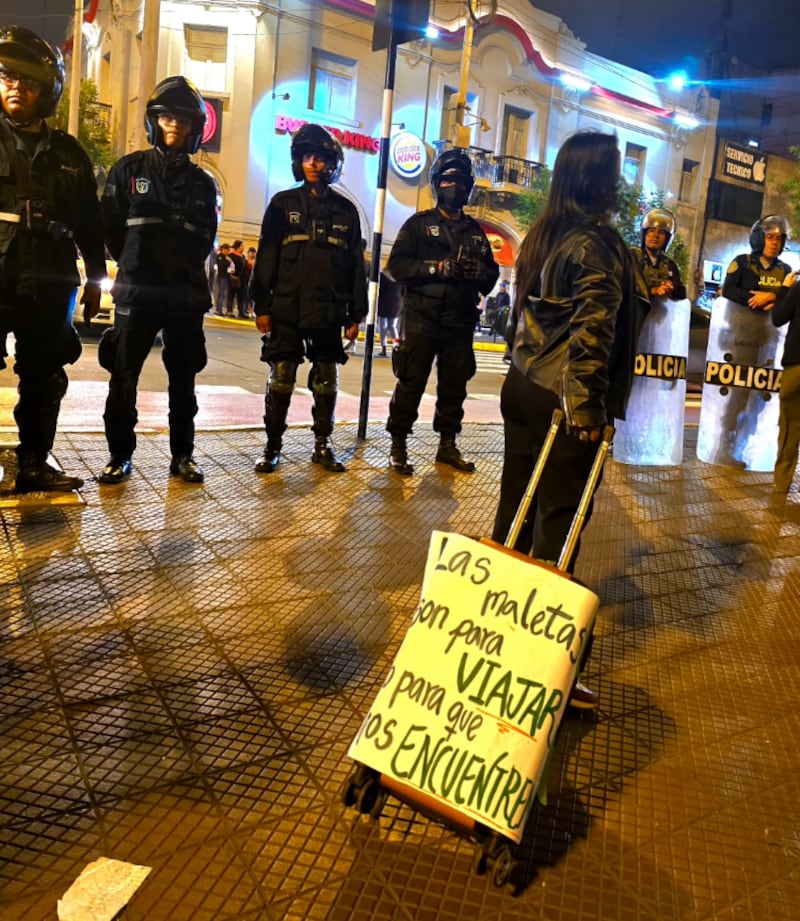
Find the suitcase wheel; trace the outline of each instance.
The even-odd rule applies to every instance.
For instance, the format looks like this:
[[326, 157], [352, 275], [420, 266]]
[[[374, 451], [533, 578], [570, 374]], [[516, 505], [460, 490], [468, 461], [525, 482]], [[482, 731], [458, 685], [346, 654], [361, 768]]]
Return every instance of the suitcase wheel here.
[[498, 848], [497, 852], [492, 861], [492, 882], [498, 888], [502, 888], [511, 881], [513, 871], [516, 865], [511, 849], [508, 845], [504, 844]]
[[379, 816], [386, 798], [378, 781], [370, 778], [358, 791], [356, 797], [356, 806], [359, 812], [363, 814], [369, 814], [375, 818]]

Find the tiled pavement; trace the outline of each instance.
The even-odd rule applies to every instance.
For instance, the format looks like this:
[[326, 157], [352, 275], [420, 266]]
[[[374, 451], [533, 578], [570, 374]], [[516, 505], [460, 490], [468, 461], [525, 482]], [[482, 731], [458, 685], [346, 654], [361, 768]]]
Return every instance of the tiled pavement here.
[[[0, 920], [56, 919], [56, 901], [88, 862], [102, 855], [154, 868], [121, 916], [128, 921], [351, 921], [473, 921], [707, 921], [796, 921], [800, 916], [799, 632], [800, 506], [797, 493], [776, 501], [767, 476], [707, 466], [693, 459], [692, 431], [687, 433], [687, 460], [682, 468], [631, 468], [610, 462], [576, 572], [603, 600], [588, 682], [602, 693], [597, 715], [568, 718], [550, 775], [548, 805], [535, 811], [520, 849], [526, 889], [516, 898], [472, 874], [472, 846], [393, 800], [376, 824], [341, 806], [339, 791], [350, 769], [346, 750], [393, 656], [416, 602], [431, 528], [479, 534], [490, 530], [501, 462], [501, 429], [495, 425], [469, 424], [461, 444], [479, 463], [475, 476], [458, 475], [431, 463], [436, 443], [427, 425], [412, 442], [419, 475], [406, 481], [386, 471], [386, 433], [370, 424], [367, 442], [357, 443], [353, 424], [337, 426], [336, 446], [350, 456], [347, 475], [329, 476], [308, 462], [312, 438], [306, 427], [290, 430], [281, 473], [258, 479], [251, 467], [263, 444], [256, 430], [201, 432], [196, 453], [208, 476], [202, 488], [169, 480], [166, 435], [142, 435], [133, 478], [118, 489], [87, 482], [83, 506], [0, 511], [0, 751]], [[68, 471], [89, 475], [106, 461], [101, 434], [60, 434], [55, 452]]]

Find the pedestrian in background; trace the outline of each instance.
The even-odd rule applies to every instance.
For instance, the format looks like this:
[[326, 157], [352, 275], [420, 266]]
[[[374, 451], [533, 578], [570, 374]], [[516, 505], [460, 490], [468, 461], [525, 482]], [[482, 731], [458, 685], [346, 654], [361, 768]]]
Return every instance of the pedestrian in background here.
[[247, 318], [246, 303], [247, 290], [246, 283], [246, 261], [244, 253], [244, 245], [242, 240], [235, 240], [231, 247], [230, 257], [233, 267], [229, 275], [229, 282], [231, 286], [231, 312], [240, 318]]
[[16, 492], [68, 491], [80, 488], [84, 481], [46, 463], [54, 443], [60, 406], [69, 382], [63, 366], [78, 360], [82, 347], [71, 316], [80, 279], [76, 264], [76, 244], [83, 257], [87, 280], [82, 298], [86, 323], [99, 312], [102, 279], [106, 276], [101, 216], [95, 179], [89, 158], [73, 136], [48, 127], [44, 120], [53, 114], [61, 97], [65, 76], [62, 53], [28, 29], [13, 26], [0, 28], [0, 366], [4, 367], [6, 333], [15, 333], [15, 371], [19, 377], [17, 405], [13, 411], [18, 430]]
[[190, 483], [203, 482], [203, 471], [194, 458], [195, 376], [207, 363], [203, 318], [211, 303], [204, 266], [216, 233], [216, 189], [209, 175], [189, 159], [199, 147], [206, 116], [205, 104], [196, 87], [180, 75], [159, 82], [146, 104], [145, 127], [151, 148], [126, 155], [111, 168], [102, 199], [108, 250], [119, 266], [112, 291], [115, 301], [114, 327], [103, 334], [98, 351], [99, 362], [111, 375], [104, 419], [110, 458], [97, 479], [104, 484], [118, 484], [131, 474], [135, 440], [137, 386], [142, 367], [161, 330], [163, 345], [162, 359], [168, 375], [170, 474]]
[[253, 319], [255, 315], [253, 308], [253, 304], [251, 292], [251, 285], [256, 255], [256, 248], [251, 246], [247, 250], [245, 256], [245, 263], [243, 284], [245, 291], [246, 314], [248, 318]]
[[481, 295], [492, 290], [499, 274], [488, 240], [478, 222], [463, 212], [474, 184], [470, 158], [460, 149], [449, 149], [440, 155], [431, 168], [429, 177], [437, 207], [413, 214], [401, 227], [387, 263], [387, 272], [404, 287], [401, 316], [401, 346], [393, 352], [393, 370], [398, 381], [391, 399], [386, 429], [391, 435], [390, 467], [403, 476], [414, 474], [407, 453], [407, 439], [418, 416], [418, 408], [435, 360], [437, 368], [437, 394], [433, 428], [441, 437], [435, 460], [463, 472], [474, 472], [474, 463], [464, 458], [455, 442], [461, 430], [468, 382], [476, 371], [473, 337]]
[[383, 271], [380, 274], [377, 310], [380, 345], [380, 357], [387, 357], [387, 344], [390, 349], [398, 337], [397, 323], [401, 308], [401, 286]]
[[214, 301], [215, 305], [215, 313], [220, 316], [231, 315], [233, 293], [230, 282], [230, 277], [234, 269], [230, 254], [230, 244], [222, 243], [219, 247], [215, 259], [215, 265], [216, 285]]
[[294, 135], [290, 148], [293, 176], [303, 185], [275, 194], [264, 215], [251, 288], [258, 330], [263, 334], [262, 360], [271, 366], [266, 388], [264, 418], [267, 440], [263, 455], [254, 466], [257, 473], [272, 473], [279, 463], [283, 434], [299, 365], [307, 358], [311, 363], [309, 386], [313, 395], [313, 426], [315, 445], [311, 460], [331, 472], [344, 472], [345, 467], [336, 457], [329, 442], [332, 433], [338, 389], [338, 365], [348, 361], [342, 346], [342, 328], [349, 343], [357, 336], [359, 323], [367, 314], [367, 293], [360, 222], [355, 204], [331, 188], [340, 175], [344, 160], [341, 144], [320, 125], [306, 124]]
[[[555, 162], [548, 201], [524, 239], [517, 259], [517, 319], [509, 370], [501, 392], [501, 408], [504, 424], [504, 459], [493, 540], [505, 542], [551, 422], [553, 409], [563, 409], [567, 426], [559, 431], [515, 549], [548, 561], [558, 560], [591, 468], [604, 425], [624, 416], [631, 385], [639, 331], [649, 306], [637, 293], [635, 265], [626, 244], [609, 222], [617, 210], [617, 184], [620, 173], [620, 156], [615, 136], [588, 130], [575, 134], [562, 145]], [[584, 707], [596, 706], [597, 695], [579, 683], [573, 693], [572, 703]]]

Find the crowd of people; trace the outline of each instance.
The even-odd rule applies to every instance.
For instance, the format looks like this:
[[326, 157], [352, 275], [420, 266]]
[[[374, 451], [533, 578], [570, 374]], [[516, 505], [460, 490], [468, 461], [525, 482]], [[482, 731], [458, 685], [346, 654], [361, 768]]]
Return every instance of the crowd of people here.
[[[332, 474], [346, 470], [331, 445], [340, 368], [348, 359], [342, 339], [353, 343], [368, 309], [363, 237], [356, 205], [333, 188], [345, 163], [341, 143], [319, 124], [302, 126], [291, 139], [291, 166], [296, 185], [273, 196], [263, 217], [258, 246], [246, 249], [240, 238], [213, 249], [217, 231], [216, 190], [208, 174], [192, 162], [205, 126], [205, 105], [196, 87], [179, 75], [157, 84], [146, 104], [147, 148], [122, 157], [112, 168], [100, 199], [88, 157], [75, 139], [46, 125], [63, 91], [64, 67], [60, 52], [26, 28], [0, 28], [0, 324], [0, 332], [15, 335], [19, 398], [14, 413], [19, 433], [17, 491], [73, 491], [83, 483], [48, 462], [67, 381], [64, 366], [77, 360], [82, 346], [70, 318], [77, 283], [76, 247], [83, 258], [87, 277], [82, 300], [86, 319], [97, 314], [107, 251], [117, 262], [114, 325], [102, 336], [97, 355], [110, 380], [103, 417], [110, 458], [96, 478], [105, 485], [120, 484], [134, 472], [137, 385], [143, 364], [159, 334], [168, 375], [170, 474], [190, 483], [203, 482], [204, 474], [194, 457], [195, 379], [208, 360], [202, 322], [207, 312], [253, 320], [262, 337], [261, 359], [268, 365], [264, 406], [265, 445], [254, 472], [272, 475], [279, 467], [288, 412], [300, 365], [308, 361], [314, 443], [311, 461]], [[566, 416], [515, 548], [547, 561], [558, 558], [606, 423], [625, 417], [639, 333], [652, 298], [683, 299], [687, 292], [676, 263], [665, 254], [676, 231], [674, 214], [659, 207], [642, 220], [641, 246], [629, 250], [614, 226], [621, 157], [615, 135], [587, 129], [568, 138], [557, 153], [547, 204], [522, 241], [516, 262], [514, 303], [481, 226], [464, 211], [474, 183], [471, 160], [460, 148], [440, 153], [429, 172], [435, 205], [410, 216], [400, 229], [380, 278], [378, 312], [381, 357], [391, 355], [396, 384], [388, 409], [389, 469], [402, 476], [413, 476], [408, 444], [434, 363], [438, 380], [433, 427], [440, 439], [434, 460], [467, 475], [476, 467], [458, 448], [468, 384], [476, 370], [473, 338], [486, 297], [492, 296], [492, 328], [507, 339], [509, 368], [501, 393], [505, 453], [492, 538], [505, 541], [556, 407]], [[753, 225], [750, 253], [733, 260], [724, 283], [724, 296], [752, 310], [771, 311], [775, 325], [787, 325], [775, 487], [785, 493], [792, 483], [800, 442], [800, 288], [797, 277], [779, 257], [789, 234], [785, 219], [772, 214]], [[596, 697], [579, 683], [572, 702], [592, 707]]]

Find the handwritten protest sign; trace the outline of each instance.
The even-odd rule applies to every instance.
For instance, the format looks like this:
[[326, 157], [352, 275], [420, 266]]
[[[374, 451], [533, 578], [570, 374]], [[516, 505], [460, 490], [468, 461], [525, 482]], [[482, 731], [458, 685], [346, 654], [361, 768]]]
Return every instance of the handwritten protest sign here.
[[409, 629], [384, 682], [348, 753], [353, 759], [418, 790], [518, 842], [543, 771], [599, 603], [596, 595], [553, 571], [461, 535], [434, 531], [431, 539], [420, 601]]

